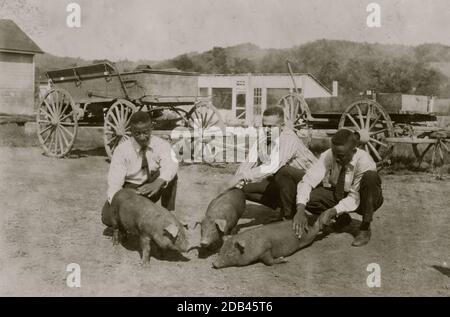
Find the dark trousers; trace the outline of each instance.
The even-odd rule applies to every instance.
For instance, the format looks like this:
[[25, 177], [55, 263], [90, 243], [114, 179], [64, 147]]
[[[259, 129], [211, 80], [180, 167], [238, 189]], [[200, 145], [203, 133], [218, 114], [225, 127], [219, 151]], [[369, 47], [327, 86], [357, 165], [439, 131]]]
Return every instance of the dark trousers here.
[[[360, 206], [354, 211], [362, 216], [362, 221], [369, 223], [372, 221], [374, 212], [381, 207], [383, 203], [383, 199], [381, 185], [381, 180], [377, 172], [373, 171], [366, 171], [363, 175], [360, 185]], [[306, 210], [314, 214], [320, 214], [324, 211], [337, 205], [338, 201], [335, 197], [334, 188], [327, 188], [320, 186], [312, 190], [309, 201], [306, 205]]]
[[[144, 196], [150, 200], [155, 203], [161, 199], [161, 205], [165, 208], [171, 211], [175, 211], [175, 205], [177, 186], [178, 176], [177, 178], [177, 174], [167, 185], [165, 188], [163, 188], [157, 193], [150, 197]], [[111, 226], [112, 224], [110, 219], [112, 218], [110, 205], [108, 201], [106, 201], [102, 209], [102, 222], [107, 226]], [[142, 185], [138, 185], [130, 183], [125, 183], [123, 188], [137, 188]]]
[[277, 173], [267, 178], [260, 182], [247, 184], [242, 188], [248, 200], [260, 203], [274, 209], [279, 206], [281, 207], [281, 216], [284, 217], [286, 215], [289, 219], [294, 216], [296, 208], [296, 195], [298, 182], [303, 178], [305, 171], [286, 165], [277, 171]]

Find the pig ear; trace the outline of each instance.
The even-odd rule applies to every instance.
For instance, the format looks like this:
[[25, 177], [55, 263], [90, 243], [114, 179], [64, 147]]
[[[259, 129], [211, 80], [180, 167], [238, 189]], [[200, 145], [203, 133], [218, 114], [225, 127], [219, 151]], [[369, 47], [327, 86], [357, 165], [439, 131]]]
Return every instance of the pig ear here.
[[239, 240], [235, 242], [235, 245], [239, 250], [242, 255], [244, 252], [245, 246], [245, 242], [241, 241], [239, 241]]
[[176, 225], [172, 224], [169, 224], [164, 230], [170, 234], [173, 238], [176, 238], [178, 234], [179, 229]]
[[225, 232], [226, 224], [227, 223], [226, 220], [222, 219], [217, 219], [216, 218], [215, 223], [221, 232], [223, 233]]

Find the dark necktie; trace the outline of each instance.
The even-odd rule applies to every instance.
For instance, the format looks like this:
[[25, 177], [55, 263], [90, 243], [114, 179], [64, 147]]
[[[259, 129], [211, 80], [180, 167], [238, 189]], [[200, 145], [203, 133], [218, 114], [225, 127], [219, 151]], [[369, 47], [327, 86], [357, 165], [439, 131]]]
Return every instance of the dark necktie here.
[[146, 150], [147, 152], [148, 147], [141, 147], [140, 152], [140, 154], [142, 158], [142, 162], [141, 169], [145, 169], [144, 170], [147, 176], [147, 180], [148, 182], [151, 178], [150, 172], [149, 170], [148, 163], [146, 155]]
[[344, 196], [345, 179], [346, 165], [343, 165], [340, 170], [340, 171], [336, 185], [335, 192], [335, 197], [337, 201], [343, 200]]

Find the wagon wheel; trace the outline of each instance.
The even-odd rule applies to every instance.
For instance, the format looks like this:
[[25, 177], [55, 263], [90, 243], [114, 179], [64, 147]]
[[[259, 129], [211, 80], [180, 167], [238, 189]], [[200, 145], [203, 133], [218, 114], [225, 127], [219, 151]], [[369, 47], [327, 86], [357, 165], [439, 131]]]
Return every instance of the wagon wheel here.
[[[205, 161], [212, 162], [217, 155], [221, 155], [224, 153], [212, 153], [212, 148], [210, 144], [214, 139], [210, 136], [219, 131], [225, 136], [225, 124], [218, 110], [208, 101], [198, 101], [188, 113], [187, 116], [187, 127], [194, 130], [194, 150], [193, 159], [196, 161]], [[201, 136], [201, 138], [195, 137], [198, 132]]]
[[447, 137], [447, 133], [444, 131], [435, 131], [430, 134], [431, 141], [434, 142], [426, 145], [424, 149], [421, 150], [419, 147], [419, 143], [413, 143], [412, 145], [414, 154], [418, 160], [419, 168], [426, 154], [431, 150], [432, 155], [431, 158], [431, 164], [432, 168], [436, 168], [445, 164], [448, 159], [450, 152], [450, 141]]
[[67, 91], [59, 88], [56, 88], [49, 91], [45, 96], [39, 105], [38, 112], [36, 117], [38, 130], [38, 138], [40, 143], [44, 150], [46, 155], [59, 158], [65, 156], [71, 149], [75, 140], [78, 128], [77, 115], [77, 111], [73, 99]]
[[277, 105], [284, 108], [285, 124], [288, 128], [292, 128], [298, 135], [302, 128], [307, 128], [308, 119], [311, 118], [311, 113], [309, 108], [305, 100], [302, 95], [296, 93], [292, 93], [283, 97], [279, 100]]
[[387, 158], [392, 151], [393, 146], [384, 139], [395, 136], [392, 122], [387, 112], [377, 103], [371, 100], [360, 100], [350, 105], [344, 112], [341, 117], [338, 125], [339, 129], [346, 128], [360, 133], [360, 147], [370, 154], [377, 163], [382, 161]]
[[130, 126], [129, 121], [131, 116], [136, 110], [136, 106], [129, 101], [123, 99], [119, 99], [113, 103], [109, 109], [104, 119], [104, 143], [105, 149], [109, 157], [111, 157], [114, 150], [120, 143], [126, 140], [131, 137]]

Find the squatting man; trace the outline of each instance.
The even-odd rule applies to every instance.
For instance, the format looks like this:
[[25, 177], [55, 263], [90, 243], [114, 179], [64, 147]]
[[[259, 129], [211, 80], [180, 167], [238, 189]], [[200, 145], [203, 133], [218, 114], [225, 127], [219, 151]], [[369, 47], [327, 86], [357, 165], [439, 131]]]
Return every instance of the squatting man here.
[[135, 189], [137, 194], [147, 197], [154, 202], [161, 200], [161, 205], [171, 211], [175, 210], [175, 203], [177, 187], [177, 180], [178, 162], [176, 159], [170, 143], [156, 136], [152, 135], [152, 122], [149, 114], [142, 111], [138, 111], [132, 115], [130, 119], [131, 133], [132, 137], [119, 144], [114, 151], [111, 160], [108, 176], [107, 200], [103, 208], [102, 215], [102, 220], [107, 226], [108, 219], [110, 219], [110, 204], [115, 193], [124, 188], [131, 188]]
[[371, 156], [366, 152], [357, 148], [359, 141], [359, 134], [342, 128], [331, 138], [331, 148], [322, 153], [318, 161], [308, 170], [303, 178], [299, 183], [297, 189], [297, 212], [293, 220], [293, 228], [299, 237], [308, 229], [307, 220], [305, 210], [313, 214], [320, 215], [318, 219], [322, 228], [329, 225], [332, 219], [337, 217], [334, 227], [338, 230], [349, 224], [351, 219], [348, 213], [355, 212], [362, 215], [362, 222], [358, 232], [352, 244], [354, 246], [363, 246], [369, 242], [371, 235], [370, 225], [374, 213], [383, 203], [381, 180], [377, 172], [376, 165]]

